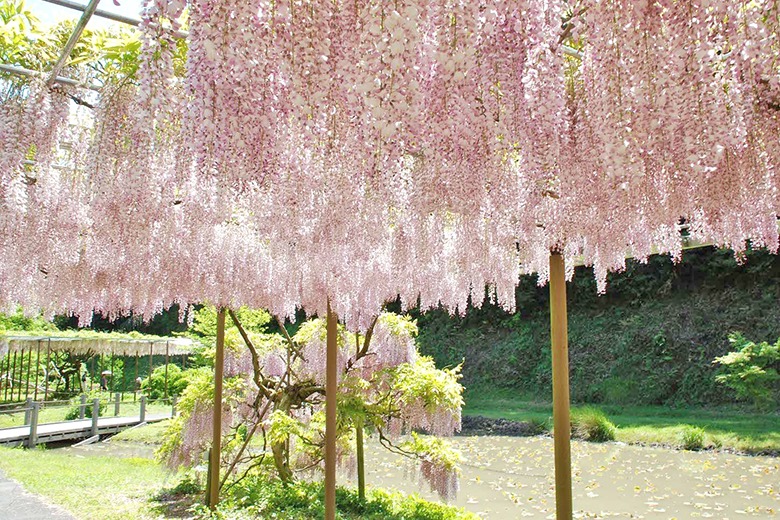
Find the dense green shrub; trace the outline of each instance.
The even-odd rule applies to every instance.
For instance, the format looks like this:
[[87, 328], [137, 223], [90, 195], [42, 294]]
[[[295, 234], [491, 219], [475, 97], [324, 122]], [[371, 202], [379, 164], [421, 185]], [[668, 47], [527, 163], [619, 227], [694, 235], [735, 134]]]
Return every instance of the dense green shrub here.
[[[92, 418], [93, 404], [93, 399], [101, 399], [99, 407], [99, 416], [103, 416], [107, 406], [105, 400], [101, 398], [101, 393], [97, 391], [93, 391], [87, 394], [85, 409], [85, 418]], [[72, 420], [79, 419], [81, 404], [80, 396], [70, 399], [71, 406], [68, 410], [65, 416], [65, 420]]]
[[593, 442], [603, 442], [615, 440], [616, 431], [616, 427], [606, 416], [602, 411], [592, 407], [584, 407], [571, 410], [572, 436], [574, 437]]
[[[150, 377], [146, 378], [142, 383], [142, 390], [152, 399], [159, 399], [164, 397], [166, 392], [166, 366], [160, 366], [155, 368]], [[167, 396], [180, 396], [189, 383], [188, 370], [182, 371], [176, 364], [169, 364], [167, 367]]]
[[734, 333], [729, 336], [729, 341], [734, 349], [725, 356], [718, 357], [712, 362], [721, 365], [720, 373], [716, 377], [716, 381], [724, 384], [734, 390], [739, 398], [750, 399], [758, 410], [771, 410], [776, 406], [780, 392], [780, 375], [778, 371], [780, 367], [780, 338], [774, 345], [766, 342], [756, 343], [748, 340], [739, 333]]
[[680, 433], [680, 445], [683, 449], [695, 451], [702, 449], [704, 446], [705, 432], [702, 428], [688, 425], [686, 425]]
[[[204, 506], [198, 510], [198, 518], [223, 519], [260, 519], [309, 520], [324, 517], [324, 490], [322, 482], [298, 482], [292, 485], [284, 485], [276, 480], [270, 480], [261, 475], [247, 478], [231, 488], [216, 511], [211, 514]], [[360, 500], [356, 491], [338, 487], [336, 497], [338, 517], [343, 519], [384, 520], [477, 520], [476, 515], [457, 508], [427, 501], [415, 495], [405, 496], [399, 493], [392, 493], [377, 489], [368, 490], [365, 502]]]

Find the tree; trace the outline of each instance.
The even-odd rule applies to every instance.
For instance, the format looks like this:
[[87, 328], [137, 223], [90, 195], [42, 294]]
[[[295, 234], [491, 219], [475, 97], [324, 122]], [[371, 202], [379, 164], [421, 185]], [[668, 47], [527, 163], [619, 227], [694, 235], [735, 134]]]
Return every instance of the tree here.
[[736, 332], [729, 335], [729, 341], [735, 349], [724, 356], [715, 358], [714, 363], [721, 365], [721, 373], [715, 376], [717, 381], [735, 390], [739, 398], [752, 400], [753, 404], [760, 410], [771, 410], [776, 406], [780, 395], [780, 338], [774, 345], [767, 342], [756, 343], [748, 340], [741, 334]]
[[[456, 490], [459, 455], [442, 439], [417, 435], [415, 431], [424, 431], [433, 435], [448, 436], [459, 430], [462, 386], [458, 383], [460, 368], [438, 370], [430, 358], [418, 356], [414, 340], [418, 328], [410, 318], [390, 313], [383, 313], [375, 317], [364, 334], [348, 332], [342, 325], [339, 329], [339, 458], [343, 464], [348, 464], [356, 450], [360, 456], [363, 432], [377, 436], [380, 443], [388, 449], [417, 460], [423, 477], [443, 496], [451, 496]], [[258, 468], [271, 466], [274, 474], [284, 482], [292, 482], [300, 471], [318, 467], [323, 458], [324, 428], [323, 398], [325, 394], [323, 376], [326, 331], [324, 319], [312, 319], [302, 324], [294, 336], [281, 325], [278, 335], [245, 330], [236, 313], [231, 313], [236, 325], [226, 330], [226, 416], [232, 419], [224, 441], [226, 473], [221, 483], [237, 481]], [[166, 442], [160, 453], [173, 466], [193, 466], [209, 443], [209, 429], [203, 425], [208, 422], [211, 393], [204, 375], [203, 384], [189, 386], [182, 397], [182, 414], [166, 433]], [[213, 309], [205, 309], [196, 314], [193, 329], [209, 331]], [[408, 439], [401, 436], [410, 431], [413, 435]], [[254, 323], [268, 323], [261, 319]]]

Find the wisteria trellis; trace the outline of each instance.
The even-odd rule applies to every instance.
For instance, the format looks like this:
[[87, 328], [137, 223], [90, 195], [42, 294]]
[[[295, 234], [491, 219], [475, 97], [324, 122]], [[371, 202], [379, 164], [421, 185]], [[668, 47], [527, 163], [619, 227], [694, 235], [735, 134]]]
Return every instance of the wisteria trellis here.
[[[404, 302], [463, 309], [470, 290], [492, 285], [501, 304], [511, 308], [519, 269], [538, 271], [544, 280], [551, 248], [593, 264], [602, 289], [607, 270], [622, 268], [627, 253], [643, 259], [655, 249], [679, 256], [682, 244], [676, 225], [684, 217], [693, 236], [742, 250], [746, 242], [778, 250], [777, 217], [780, 212], [780, 7], [776, 1], [454, 1], [190, 1], [187, 75], [174, 77], [172, 42], [185, 1], [153, 0], [146, 4], [138, 86], [125, 82], [105, 87], [92, 131], [84, 131], [70, 171], [52, 169], [53, 147], [67, 131], [67, 97], [40, 84], [31, 85], [27, 94], [5, 98], [0, 115], [0, 255], [0, 292], [3, 303], [90, 316], [93, 308], [111, 314], [132, 309], [150, 314], [172, 303], [204, 302], [261, 306], [286, 316], [298, 305], [323, 314], [327, 294], [339, 294], [333, 309], [348, 322], [360, 326], [388, 299], [400, 294]], [[578, 46], [582, 59], [565, 56], [561, 44]]]

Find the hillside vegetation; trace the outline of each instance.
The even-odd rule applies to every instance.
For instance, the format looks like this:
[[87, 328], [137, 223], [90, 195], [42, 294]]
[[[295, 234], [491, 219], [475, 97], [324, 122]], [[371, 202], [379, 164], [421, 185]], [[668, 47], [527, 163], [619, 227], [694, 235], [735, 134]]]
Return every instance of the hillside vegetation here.
[[[611, 275], [606, 295], [598, 296], [590, 269], [577, 267], [573, 281], [568, 284], [571, 393], [573, 401], [619, 405], [719, 405], [736, 401], [732, 390], [715, 382], [716, 367], [711, 360], [729, 351], [728, 333], [738, 330], [751, 340], [776, 342], [780, 334], [780, 257], [761, 251], [750, 252], [740, 266], [730, 251], [707, 248], [686, 252], [678, 264], [663, 256], [652, 257], [647, 264], [630, 261], [625, 272]], [[485, 390], [516, 392], [519, 399], [549, 401], [551, 397], [551, 368], [547, 287], [538, 288], [535, 277], [523, 277], [516, 293], [518, 312], [512, 315], [487, 302], [480, 308], [469, 308], [463, 317], [452, 317], [441, 309], [418, 315], [422, 353], [433, 356], [438, 366], [453, 365], [463, 362], [464, 384], [471, 393]]]

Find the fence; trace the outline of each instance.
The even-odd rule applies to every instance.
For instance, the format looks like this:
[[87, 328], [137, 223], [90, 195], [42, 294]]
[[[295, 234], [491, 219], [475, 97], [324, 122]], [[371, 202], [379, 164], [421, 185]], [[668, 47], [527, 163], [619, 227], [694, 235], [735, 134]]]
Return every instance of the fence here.
[[[155, 413], [156, 420], [160, 420], [160, 414], [164, 412], [166, 416], [175, 417], [177, 401], [176, 397], [152, 400], [143, 395], [139, 397], [133, 394], [133, 399], [129, 400], [129, 395], [118, 392], [104, 398], [91, 398], [84, 393], [76, 399], [51, 401], [35, 401], [29, 397], [25, 402], [0, 405], [0, 432], [29, 426], [29, 432], [25, 429], [27, 440], [24, 444], [28, 447], [34, 447], [38, 442], [40, 426], [61, 425], [60, 431], [68, 430], [79, 421], [91, 421], [90, 433], [92, 437], [99, 435], [100, 427], [99, 422], [101, 418], [128, 418], [127, 425], [146, 422], [150, 412]], [[113, 426], [123, 426], [123, 422], [113, 423]], [[58, 427], [47, 429], [56, 432]], [[88, 427], [80, 424], [82, 430]]]

